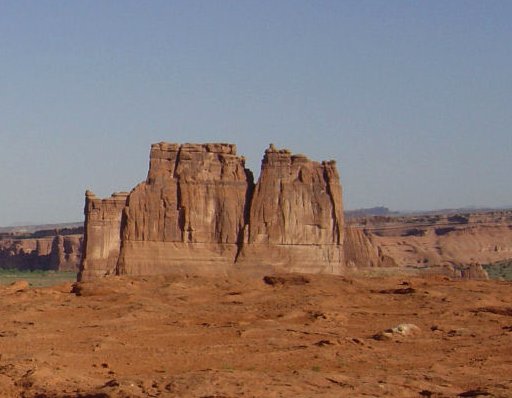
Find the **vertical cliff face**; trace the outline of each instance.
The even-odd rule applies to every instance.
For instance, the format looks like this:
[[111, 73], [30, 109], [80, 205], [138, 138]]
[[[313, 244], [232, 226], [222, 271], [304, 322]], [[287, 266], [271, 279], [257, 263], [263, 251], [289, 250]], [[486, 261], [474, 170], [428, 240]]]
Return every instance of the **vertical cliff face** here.
[[67, 236], [58, 235], [53, 239], [51, 251], [49, 259], [51, 265], [55, 265], [57, 270], [62, 271], [76, 271], [81, 259], [82, 236], [73, 235]]
[[125, 208], [128, 194], [124, 193], [119, 193], [113, 194], [109, 199], [99, 199], [91, 192], [87, 190], [85, 207], [84, 211], [85, 215], [84, 247], [82, 260], [78, 276], [78, 280], [87, 280], [106, 275], [115, 274], [120, 251], [121, 240], [122, 216], [123, 209]]
[[272, 145], [265, 152], [259, 180], [256, 185], [250, 206], [250, 214], [245, 245], [239, 259], [240, 263], [252, 263], [269, 264], [279, 269], [298, 272], [319, 272], [340, 273], [342, 265], [343, 225], [343, 211], [339, 178], [334, 161], [320, 163], [312, 161], [301, 155], [293, 155], [287, 150], [277, 150]]
[[285, 271], [341, 273], [342, 264], [343, 228], [343, 212], [339, 177], [334, 162], [314, 162], [301, 155], [292, 155], [288, 150], [277, 150], [272, 146], [265, 152], [260, 179], [255, 187], [252, 174], [245, 166], [245, 158], [237, 156], [235, 146], [231, 144], [182, 144], [160, 143], [152, 145], [148, 177], [126, 197], [100, 200], [92, 196], [86, 198], [86, 227], [85, 250], [82, 275], [92, 277], [114, 273], [142, 275], [175, 272], [222, 272], [232, 268], [234, 264], [247, 265], [266, 265]]
[[344, 253], [345, 265], [352, 267], [375, 267], [384, 266], [384, 262], [379, 255], [379, 248], [373, 243], [368, 235], [361, 229], [349, 225], [345, 228]]
[[176, 268], [189, 271], [208, 270], [211, 266], [220, 271], [233, 262], [240, 245], [245, 221], [246, 194], [251, 191], [253, 183], [252, 173], [245, 168], [245, 159], [236, 155], [236, 146], [229, 144], [175, 144], [162, 143], [151, 146], [150, 167], [146, 182], [139, 185], [131, 192], [126, 210], [126, 223], [123, 233], [123, 244], [118, 272], [131, 274], [164, 273]]
[[160, 143], [152, 146], [149, 171], [147, 181], [136, 187], [130, 195], [127, 210], [126, 226], [122, 239], [137, 241], [153, 241], [195, 243], [237, 243], [244, 225], [244, 209], [246, 192], [252, 186], [252, 176], [245, 167], [243, 158], [236, 156], [236, 146], [227, 144], [183, 145]]

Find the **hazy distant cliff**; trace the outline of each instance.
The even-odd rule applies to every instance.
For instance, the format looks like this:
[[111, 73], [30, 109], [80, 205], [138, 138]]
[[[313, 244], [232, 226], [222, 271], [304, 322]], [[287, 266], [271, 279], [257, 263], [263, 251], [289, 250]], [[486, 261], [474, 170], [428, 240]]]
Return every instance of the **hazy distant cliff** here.
[[468, 264], [472, 262], [485, 263], [490, 263], [512, 257], [512, 211], [491, 211], [487, 212], [443, 214], [436, 214], [413, 216], [387, 217], [375, 217], [363, 218], [353, 222], [360, 228], [364, 229], [371, 238], [374, 244], [379, 247], [382, 253], [395, 259], [397, 266], [456, 264], [454, 263]]
[[385, 265], [424, 269], [443, 269], [445, 274], [455, 277], [485, 277], [481, 264], [489, 264], [512, 258], [512, 211], [502, 211], [470, 212], [442, 214], [433, 214], [386, 217], [381, 216], [356, 218], [351, 221], [351, 228], [361, 231], [371, 243], [373, 247], [373, 253], [377, 253]]
[[314, 162], [301, 155], [294, 155], [286, 150], [278, 150], [271, 145], [265, 152], [260, 178], [255, 185], [252, 172], [245, 168], [245, 159], [236, 154], [236, 147], [231, 144], [182, 144], [160, 143], [152, 145], [148, 178], [129, 193], [117, 194], [107, 199], [98, 199], [89, 191], [86, 196], [85, 215], [85, 245], [79, 278], [87, 279], [110, 274], [154, 274], [179, 271], [221, 272], [235, 266], [269, 266], [288, 271], [340, 273], [343, 266], [343, 220], [342, 191], [335, 162]]
[[73, 271], [77, 270], [81, 259], [83, 238], [83, 227], [76, 228], [68, 228], [61, 230], [45, 230], [26, 233], [14, 232], [0, 234], [0, 268], [7, 269], [32, 270], [38, 269], [64, 271]]

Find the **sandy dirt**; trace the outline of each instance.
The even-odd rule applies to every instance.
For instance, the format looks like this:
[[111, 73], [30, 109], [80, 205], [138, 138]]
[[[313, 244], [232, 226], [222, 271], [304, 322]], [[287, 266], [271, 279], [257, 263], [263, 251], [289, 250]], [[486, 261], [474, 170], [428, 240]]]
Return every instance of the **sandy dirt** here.
[[71, 284], [42, 288], [30, 288], [21, 282], [0, 288], [0, 397], [95, 397], [398, 397], [512, 397], [512, 283], [496, 281], [451, 281], [440, 277], [428, 279], [405, 277], [369, 278], [286, 275], [266, 279], [239, 275], [230, 277], [167, 277], [135, 278], [119, 277], [78, 285], [71, 294]]

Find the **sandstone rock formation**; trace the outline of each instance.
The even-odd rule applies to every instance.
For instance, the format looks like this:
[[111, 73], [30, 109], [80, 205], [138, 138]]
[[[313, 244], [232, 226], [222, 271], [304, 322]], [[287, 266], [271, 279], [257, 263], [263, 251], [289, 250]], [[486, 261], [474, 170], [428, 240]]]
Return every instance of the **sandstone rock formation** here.
[[45, 270], [68, 271], [77, 271], [81, 260], [82, 244], [82, 228], [75, 228], [75, 229], [63, 231], [56, 230], [50, 231], [39, 231], [22, 235], [12, 234], [3, 234], [0, 238], [0, 268], [7, 269], [30, 270], [40, 269]]
[[265, 152], [259, 181], [254, 185], [252, 172], [245, 168], [245, 158], [236, 155], [236, 147], [231, 144], [180, 144], [161, 143], [152, 145], [148, 178], [127, 194], [119, 194], [107, 199], [99, 199], [87, 191], [85, 211], [86, 221], [84, 254], [79, 279], [89, 279], [108, 274], [132, 274], [137, 275], [179, 272], [224, 272], [236, 266], [268, 266], [287, 271], [341, 273], [343, 261], [343, 210], [339, 178], [334, 161], [320, 163], [311, 161], [302, 155], [292, 155], [288, 150], [277, 150], [272, 146]]
[[403, 216], [358, 217], [350, 219], [345, 241], [345, 258], [348, 265], [354, 262], [360, 267], [375, 266], [375, 258], [372, 254], [377, 253], [381, 266], [392, 266], [429, 274], [436, 273], [459, 279], [487, 279], [488, 275], [482, 264], [491, 264], [512, 258], [512, 211], [508, 210], [488, 211], [437, 213]]
[[53, 239], [49, 262], [49, 267], [59, 271], [77, 271], [81, 260], [82, 247], [83, 241], [83, 235], [70, 235], [68, 236], [58, 235]]
[[85, 216], [84, 247], [82, 261], [80, 265], [80, 274], [85, 269], [90, 279], [96, 276], [115, 274], [117, 262], [119, 256], [121, 241], [120, 236], [122, 212], [126, 204], [128, 194], [122, 193], [114, 193], [109, 199], [99, 199], [91, 191], [86, 191], [85, 210]]
[[487, 273], [480, 263], [471, 263], [466, 265], [464, 264], [452, 264], [443, 266], [441, 272], [452, 278], [459, 279], [485, 280], [490, 278]]
[[246, 202], [253, 185], [252, 173], [246, 169], [244, 159], [236, 155], [236, 146], [229, 144], [175, 144], [162, 143], [151, 146], [150, 167], [147, 179], [130, 193], [125, 211], [125, 225], [122, 231], [122, 250], [118, 265], [118, 272], [122, 274], [150, 274], [163, 273], [178, 269], [185, 271], [208, 271], [213, 267], [219, 272], [233, 263], [242, 241], [243, 228], [246, 222]]
[[366, 234], [364, 230], [347, 225], [345, 229], [344, 252], [345, 265], [352, 267], [375, 267], [384, 266], [384, 262], [379, 256], [380, 252], [378, 247], [372, 242], [371, 237]]
[[321, 272], [339, 274], [342, 266], [343, 224], [342, 192], [338, 173], [334, 161], [318, 163], [309, 160], [303, 155], [293, 155], [287, 150], [277, 150], [272, 145], [265, 151], [259, 180], [255, 188], [250, 205], [250, 214], [241, 255], [239, 259], [240, 264], [255, 263], [269, 264], [284, 270], [298, 272]]

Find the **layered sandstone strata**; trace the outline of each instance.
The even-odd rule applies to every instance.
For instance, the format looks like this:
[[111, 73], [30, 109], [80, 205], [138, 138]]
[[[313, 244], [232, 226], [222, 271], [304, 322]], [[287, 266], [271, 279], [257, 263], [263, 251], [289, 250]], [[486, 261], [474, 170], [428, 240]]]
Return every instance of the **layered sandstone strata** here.
[[232, 269], [235, 263], [241, 266], [260, 265], [288, 271], [340, 273], [342, 265], [343, 229], [343, 210], [339, 178], [334, 161], [320, 163], [311, 161], [302, 155], [292, 155], [288, 150], [277, 150], [272, 146], [265, 152], [259, 182], [254, 185], [252, 172], [245, 168], [245, 158], [236, 155], [236, 147], [231, 144], [182, 144], [160, 143], [152, 145], [147, 179], [128, 194], [101, 200], [88, 193], [85, 208], [86, 222], [85, 252], [79, 279], [89, 279], [108, 274], [133, 274], [137, 275], [182, 272], [218, 273]]

